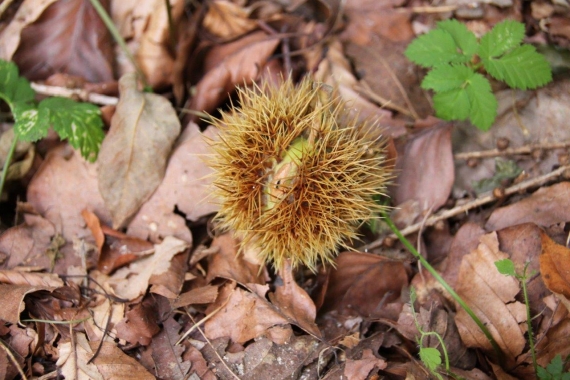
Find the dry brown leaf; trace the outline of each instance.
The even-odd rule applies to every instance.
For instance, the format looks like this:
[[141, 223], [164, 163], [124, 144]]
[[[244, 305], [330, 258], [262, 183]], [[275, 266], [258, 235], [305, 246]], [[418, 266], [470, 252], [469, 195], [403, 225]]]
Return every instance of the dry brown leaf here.
[[113, 230], [107, 227], [102, 227], [100, 232], [105, 234], [105, 243], [101, 249], [97, 267], [103, 274], [109, 274], [113, 272], [117, 269], [126, 265], [142, 257], [150, 255], [154, 252], [154, 245], [148, 241], [124, 234], [119, 231]]
[[137, 89], [136, 75], [132, 73], [123, 76], [119, 82], [121, 96], [111, 123], [111, 128], [103, 142], [98, 156], [99, 170], [98, 176], [100, 192], [112, 216], [113, 228], [117, 229], [125, 223], [153, 193], [163, 179], [172, 146], [180, 131], [180, 123], [173, 107], [164, 97], [155, 94], [142, 92]]
[[352, 314], [356, 313], [368, 317], [384, 317], [396, 320], [404, 303], [400, 299], [400, 295], [403, 288], [408, 285], [408, 276], [402, 262], [389, 260], [379, 256], [360, 252], [342, 252], [335, 261], [336, 268], [330, 272], [324, 303], [322, 307], [323, 311], [336, 310]]
[[63, 281], [59, 277], [58, 275], [51, 273], [32, 273], [10, 270], [0, 270], [0, 283], [16, 285], [24, 285], [42, 287], [60, 287], [64, 285]]
[[149, 291], [154, 294], [161, 295], [169, 300], [173, 300], [177, 298], [181, 291], [186, 278], [186, 273], [188, 269], [188, 261], [190, 250], [188, 249], [175, 255], [171, 260], [170, 265], [167, 271], [162, 273], [153, 274], [150, 280], [151, 287]]
[[[205, 324], [205, 332], [209, 339], [214, 339], [222, 337], [229, 337], [234, 343], [243, 343], [260, 336], [266, 332], [270, 327], [281, 324], [287, 324], [288, 320], [274, 309], [264, 298], [239, 288], [222, 287], [217, 302], [209, 307], [209, 310], [214, 310], [222, 305], [226, 305], [211, 317]], [[267, 292], [269, 286], [265, 286], [263, 291]]]
[[[91, 82], [105, 82], [113, 80], [113, 46], [111, 36], [100, 17], [88, 0], [69, 0], [64, 2], [56, 2], [48, 7], [37, 20], [22, 30], [19, 45], [13, 57], [14, 62], [18, 64], [22, 74], [32, 80], [38, 80], [45, 79], [54, 73], [60, 72], [83, 77]], [[101, 1], [102, 7], [108, 8], [109, 1]]]
[[250, 84], [256, 79], [265, 66], [268, 59], [279, 43], [279, 39], [269, 37], [263, 32], [254, 32], [234, 42], [224, 45], [216, 46], [209, 52], [205, 63], [207, 72], [205, 76], [200, 80], [196, 87], [195, 93], [191, 100], [189, 108], [198, 111], [211, 112], [235, 89], [236, 85]]
[[0, 58], [9, 61], [11, 61], [14, 54], [20, 43], [22, 30], [34, 22], [44, 13], [45, 9], [58, 0], [24, 0], [19, 7], [11, 22], [5, 28], [0, 31]]
[[189, 248], [187, 243], [173, 237], [166, 237], [162, 243], [155, 245], [155, 253], [148, 257], [143, 258], [127, 267], [119, 269], [109, 280], [114, 287], [117, 296], [124, 299], [132, 300], [146, 293], [147, 288], [151, 282], [151, 277], [165, 273], [169, 270], [172, 258], [179, 253]]
[[184, 307], [195, 304], [208, 304], [214, 302], [218, 296], [219, 288], [218, 286], [206, 285], [206, 286], [195, 288], [189, 291], [180, 294], [172, 304], [172, 307], [175, 308]]
[[369, 374], [374, 368], [379, 369], [384, 369], [387, 365], [386, 361], [376, 357], [370, 349], [364, 349], [362, 353], [361, 359], [347, 359], [345, 364], [344, 375], [348, 377], [346, 379], [363, 380], [367, 379]]
[[95, 240], [95, 244], [98, 250], [99, 255], [105, 242], [105, 237], [101, 227], [100, 219], [92, 212], [84, 208], [81, 213], [81, 214], [87, 226], [91, 232]]
[[170, 25], [169, 16], [173, 25], [178, 25], [180, 19], [183, 14], [185, 1], [179, 0], [171, 0], [170, 3], [171, 10], [169, 15], [166, 9], [164, 1], [159, 0], [154, 2], [156, 8], [148, 16], [148, 22], [145, 27], [144, 31], [139, 40], [140, 44], [136, 52], [135, 57], [149, 84], [154, 88], [162, 88], [172, 84], [172, 78], [174, 59], [171, 53], [172, 48], [171, 44]]
[[183, 361], [190, 361], [192, 365], [191, 368], [191, 374], [189, 379], [194, 379], [196, 375], [199, 377], [195, 380], [216, 380], [217, 378], [209, 368], [207, 363], [202, 354], [197, 348], [189, 344], [185, 344], [187, 348], [183, 355]]
[[217, 204], [208, 198], [211, 191], [211, 170], [205, 163], [204, 157], [212, 152], [204, 138], [214, 138], [215, 130], [211, 126], [203, 134], [195, 123], [190, 123], [182, 133], [169, 160], [164, 179], [148, 201], [144, 203], [128, 226], [128, 234], [142, 238], [157, 241], [164, 236], [173, 236], [191, 243], [192, 236], [183, 217], [175, 213], [175, 208], [186, 215], [186, 219], [194, 221], [218, 210]]
[[163, 324], [164, 326], [160, 333], [153, 338], [151, 345], [152, 351], [152, 355], [155, 365], [157, 377], [162, 379], [185, 380], [192, 364], [190, 361], [184, 361], [182, 355], [184, 352], [184, 346], [176, 344], [180, 337], [180, 333], [181, 326], [172, 318], [168, 318]]
[[74, 342], [69, 341], [58, 343], [58, 349], [59, 357], [56, 363], [56, 365], [61, 373], [66, 379], [87, 380], [105, 380], [94, 363], [87, 364], [92, 357], [94, 352], [87, 341], [86, 336], [82, 333], [75, 333]]
[[83, 210], [87, 209], [96, 214], [103, 224], [110, 223], [110, 217], [99, 192], [97, 182], [97, 165], [86, 162], [79, 153], [74, 151], [67, 145], [56, 148], [50, 151], [28, 187], [27, 200], [35, 209], [39, 213], [52, 222], [58, 232], [68, 241], [78, 238], [91, 237], [91, 232], [86, 226], [81, 214]]
[[275, 292], [269, 294], [269, 298], [282, 314], [287, 317], [290, 323], [296, 325], [310, 334], [318, 338], [323, 337], [315, 323], [316, 313], [316, 307], [314, 303], [307, 293], [296, 283], [293, 274], [290, 260], [287, 260], [280, 272], [283, 282], [283, 286], [277, 286]]
[[251, 31], [257, 27], [257, 21], [249, 18], [249, 13], [246, 8], [238, 4], [224, 0], [216, 0], [209, 3], [208, 10], [203, 19], [203, 27], [207, 29], [212, 34], [227, 40], [234, 39], [246, 33]]
[[[116, 325], [122, 320], [125, 313], [125, 309], [126, 305], [124, 303], [112, 302], [109, 297], [98, 296], [98, 305], [89, 307], [91, 318], [84, 322], [85, 331], [87, 336], [90, 341], [100, 341], [103, 339], [110, 342], [114, 342], [114, 337], [117, 336]], [[108, 326], [108, 331], [101, 329], [101, 326]]]
[[[124, 353], [115, 343], [107, 342], [103, 342], [101, 349], [98, 353], [93, 363], [101, 374], [103, 379], [108, 380], [116, 379], [133, 380], [152, 380], [157, 378], [150, 373], [134, 358]], [[99, 342], [90, 341], [89, 345], [93, 353], [98, 348]], [[82, 337], [82, 345], [85, 338]]]
[[56, 288], [51, 287], [41, 286], [19, 285], [12, 285], [0, 284], [0, 306], [0, 319], [14, 324], [18, 324], [20, 320], [20, 314], [25, 308], [24, 299], [26, 295], [37, 291], [44, 290], [52, 291]]
[[450, 194], [454, 181], [454, 164], [451, 146], [451, 126], [447, 123], [437, 127], [431, 128], [422, 132], [410, 139], [407, 143], [403, 154], [398, 159], [396, 163], [396, 173], [399, 173], [394, 185], [393, 196], [396, 206], [410, 200], [418, 201], [420, 213], [429, 210], [435, 211], [446, 202]]
[[139, 344], [144, 346], [151, 345], [153, 336], [162, 331], [158, 324], [159, 322], [158, 308], [156, 303], [152, 297], [146, 297], [142, 302], [137, 304], [130, 310], [126, 312], [124, 319], [119, 322], [116, 326], [117, 337], [126, 341], [132, 344]]
[[540, 258], [540, 270], [543, 280], [550, 291], [564, 296], [570, 299], [570, 249], [554, 242], [545, 232], [541, 231], [542, 251]]
[[[515, 300], [515, 296], [519, 293], [520, 289], [518, 281], [512, 277], [500, 274], [494, 263], [500, 260], [508, 258], [508, 255], [500, 251], [497, 234], [493, 232], [481, 237], [479, 247], [463, 258], [459, 271], [456, 288], [457, 292], [461, 297], [488, 328], [496, 341], [506, 355], [506, 360], [512, 363], [525, 347], [526, 341], [524, 335], [526, 316], [525, 305]], [[467, 347], [474, 347], [492, 350], [492, 346], [483, 333], [467, 313], [459, 306], [455, 320], [463, 341]]]
[[524, 223], [533, 223], [545, 227], [570, 220], [570, 182], [563, 182], [547, 187], [542, 187], [530, 196], [523, 199], [510, 205], [496, 209], [491, 215], [485, 226], [488, 231], [499, 230], [511, 226]]

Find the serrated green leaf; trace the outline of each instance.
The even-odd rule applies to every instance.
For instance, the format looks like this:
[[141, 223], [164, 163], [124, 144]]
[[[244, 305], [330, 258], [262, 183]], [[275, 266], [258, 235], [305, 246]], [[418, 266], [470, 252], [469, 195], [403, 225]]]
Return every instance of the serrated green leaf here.
[[14, 125], [14, 130], [19, 139], [32, 142], [41, 139], [47, 135], [49, 127], [49, 121], [47, 117], [44, 113], [40, 113], [36, 107], [32, 104], [20, 102], [15, 104], [14, 103], [13, 113], [15, 122]]
[[426, 367], [432, 371], [434, 371], [442, 364], [441, 354], [436, 348], [430, 347], [424, 347], [426, 348], [421, 348], [419, 353], [420, 359], [426, 366]]
[[21, 102], [29, 102], [34, 100], [35, 96], [35, 92], [31, 87], [29, 81], [25, 78], [19, 76], [18, 67], [12, 62], [0, 60], [0, 97], [10, 104]]
[[564, 368], [562, 361], [561, 355], [556, 355], [547, 366], [547, 368], [546, 368], [550, 374], [555, 375], [562, 375]]
[[484, 66], [488, 73], [497, 79], [505, 81], [510, 87], [524, 90], [528, 88], [532, 89], [544, 85], [552, 80], [552, 75], [550, 66], [544, 56], [538, 53], [534, 47], [530, 45], [523, 45], [498, 58], [487, 59], [483, 60]]
[[516, 276], [516, 273], [514, 264], [512, 260], [508, 259], [502, 259], [504, 260], [499, 260], [494, 263], [497, 269], [501, 274], [511, 276]]
[[449, 91], [436, 93], [433, 98], [436, 115], [440, 118], [446, 120], [464, 120], [469, 116], [470, 108], [470, 102], [467, 93], [463, 87], [458, 89], [453, 89]]
[[465, 88], [469, 99], [470, 107], [469, 117], [473, 125], [474, 125], [483, 130], [488, 130], [495, 120], [497, 113], [498, 103], [495, 96], [494, 96], [489, 82], [485, 77], [480, 74], [476, 73], [469, 79], [469, 85]]
[[445, 64], [431, 69], [422, 82], [421, 87], [425, 89], [431, 89], [437, 92], [443, 92], [459, 88], [465, 85], [466, 83], [476, 73], [470, 68], [463, 65], [451, 65]]
[[449, 19], [437, 23], [437, 27], [449, 33], [453, 38], [456, 44], [459, 48], [465, 60], [461, 62], [466, 62], [470, 61], [473, 55], [477, 53], [479, 45], [476, 37], [474, 33], [468, 30], [464, 24], [455, 19]]
[[38, 108], [40, 113], [46, 112], [49, 116], [49, 122], [62, 139], [67, 139], [74, 148], [79, 149], [83, 157], [91, 161], [95, 161], [104, 135], [102, 128], [103, 124], [100, 115], [99, 109], [94, 105], [87, 103], [79, 103], [67, 98], [52, 97], [44, 100], [40, 103]]
[[406, 57], [416, 64], [425, 67], [434, 67], [442, 64], [451, 63], [465, 62], [465, 56], [458, 52], [459, 46], [457, 46], [452, 35], [445, 31], [440, 29], [434, 29], [428, 33], [417, 38], [408, 46], [405, 52]]
[[482, 60], [498, 57], [511, 49], [518, 47], [522, 42], [525, 35], [524, 25], [519, 22], [511, 20], [505, 20], [495, 25], [493, 29], [482, 37], [480, 41], [479, 54]]

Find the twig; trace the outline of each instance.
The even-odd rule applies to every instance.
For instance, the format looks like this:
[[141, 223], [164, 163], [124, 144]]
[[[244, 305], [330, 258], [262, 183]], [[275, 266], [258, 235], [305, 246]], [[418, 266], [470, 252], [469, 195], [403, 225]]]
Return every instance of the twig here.
[[0, 338], [0, 346], [6, 353], [9, 358], [17, 369], [20, 374], [22, 378], [22, 379], [27, 380], [27, 378], [23, 370], [16, 359], [14, 355], [11, 351], [4, 343]]
[[[498, 199], [492, 192], [485, 192], [482, 196], [467, 203], [442, 212], [431, 217], [426, 220], [409, 226], [401, 230], [401, 234], [405, 236], [419, 231], [424, 226], [426, 227], [431, 226], [440, 221], [448, 219]], [[529, 188], [540, 185], [563, 174], [565, 172], [570, 169], [570, 165], [566, 165], [546, 174], [520, 183], [507, 188], [504, 191], [505, 196], [510, 195]], [[360, 248], [360, 250], [369, 250], [381, 246], [385, 236]], [[391, 234], [389, 238], [396, 238], [396, 234]]]
[[454, 158], [458, 160], [464, 159], [465, 160], [472, 158], [488, 158], [501, 156], [505, 156], [525, 154], [530, 154], [534, 151], [539, 150], [550, 150], [557, 149], [566, 148], [570, 147], [570, 141], [566, 141], [564, 142], [551, 143], [537, 144], [533, 144], [517, 148], [510, 148], [502, 150], [496, 149], [489, 150], [485, 151], [469, 152], [455, 154]]
[[37, 93], [52, 96], [59, 96], [69, 98], [77, 98], [83, 101], [101, 105], [116, 105], [118, 102], [118, 98], [89, 92], [83, 89], [71, 89], [63, 87], [45, 85], [32, 82], [31, 86]]
[[229, 296], [225, 301], [224, 303], [214, 310], [208, 315], [202, 319], [197, 323], [193, 321], [195, 320], [191, 317], [194, 324], [189, 330], [185, 332], [182, 336], [175, 344], [175, 345], [179, 345], [188, 335], [194, 331], [194, 329], [199, 329], [199, 325], [204, 323], [211, 318], [216, 314], [223, 308], [224, 308], [231, 298]]

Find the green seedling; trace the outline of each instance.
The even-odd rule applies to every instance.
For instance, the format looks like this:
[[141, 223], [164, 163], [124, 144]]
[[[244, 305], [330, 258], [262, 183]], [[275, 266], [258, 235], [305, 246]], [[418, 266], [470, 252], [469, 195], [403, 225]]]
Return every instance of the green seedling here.
[[524, 25], [518, 21], [508, 20], [499, 23], [479, 40], [464, 24], [452, 19], [439, 22], [436, 28], [414, 40], [405, 51], [405, 55], [413, 62], [430, 70], [422, 82], [422, 88], [435, 91], [433, 102], [437, 117], [447, 120], [469, 120], [481, 130], [488, 130], [494, 122], [497, 115], [498, 102], [492, 91], [490, 82], [481, 72], [486, 73], [496, 80], [503, 81], [512, 88], [525, 90], [534, 89], [552, 81], [552, 72], [547, 60], [531, 45], [522, 43], [525, 35]]
[[536, 353], [531, 320], [531, 314], [527, 286], [527, 281], [533, 274], [527, 274], [528, 262], [524, 267], [522, 274], [517, 273], [513, 261], [509, 259], [506, 259], [495, 262], [495, 265], [501, 274], [514, 277], [516, 279], [520, 282], [523, 294], [527, 315], [527, 324], [529, 340], [529, 345], [535, 372], [540, 380], [570, 380], [570, 373], [563, 373], [563, 369], [564, 365], [560, 355], [556, 355], [546, 368], [538, 366], [536, 358]]
[[79, 150], [84, 158], [92, 162], [96, 160], [101, 143], [104, 137], [103, 126], [99, 108], [91, 104], [85, 103], [79, 103], [71, 99], [55, 97], [45, 99], [38, 103], [35, 100], [35, 92], [26, 78], [19, 76], [18, 67], [12, 62], [0, 60], [0, 98], [9, 106], [14, 122], [14, 138], [6, 159], [0, 180], [0, 194], [2, 191], [7, 172], [18, 140], [34, 142], [46, 136], [50, 127], [63, 139], [67, 139], [71, 146]]

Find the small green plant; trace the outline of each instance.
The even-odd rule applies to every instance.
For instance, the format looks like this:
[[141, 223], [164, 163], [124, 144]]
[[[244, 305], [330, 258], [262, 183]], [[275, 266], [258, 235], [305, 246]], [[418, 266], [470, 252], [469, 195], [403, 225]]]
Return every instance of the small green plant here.
[[47, 98], [38, 103], [35, 100], [35, 92], [26, 78], [19, 76], [18, 67], [12, 62], [0, 60], [0, 98], [9, 106], [14, 122], [14, 139], [4, 165], [0, 182], [0, 194], [3, 187], [12, 156], [18, 140], [34, 142], [46, 136], [51, 126], [62, 139], [67, 139], [74, 148], [79, 149], [83, 157], [92, 162], [96, 160], [99, 149], [104, 136], [99, 108], [89, 103], [79, 103], [70, 99], [58, 97]]
[[536, 354], [534, 342], [529, 301], [527, 287], [526, 283], [533, 274], [527, 274], [528, 262], [524, 267], [522, 275], [517, 273], [513, 261], [509, 259], [506, 259], [495, 262], [495, 265], [500, 273], [504, 275], [511, 276], [517, 279], [521, 284], [527, 315], [527, 325], [529, 340], [529, 345], [531, 352], [532, 359], [535, 372], [540, 380], [570, 380], [570, 373], [563, 373], [563, 368], [564, 366], [560, 355], [556, 355], [546, 368], [538, 366], [536, 359]]
[[442, 363], [441, 353], [435, 347], [424, 347], [423, 342], [424, 338], [430, 336], [435, 336], [439, 341], [443, 351], [445, 360], [445, 369], [448, 374], [450, 369], [449, 360], [446, 347], [442, 337], [435, 331], [427, 332], [423, 331], [420, 324], [417, 319], [417, 314], [414, 308], [414, 304], [417, 298], [415, 290], [412, 286], [410, 292], [410, 298], [412, 313], [416, 327], [420, 334], [418, 341], [419, 347], [419, 355], [420, 359], [431, 373], [434, 376], [439, 379], [443, 379], [443, 377], [437, 372], [439, 369]]
[[446, 120], [470, 120], [474, 125], [483, 130], [488, 130], [496, 119], [498, 103], [492, 92], [490, 81], [478, 71], [483, 70], [495, 79], [506, 82], [510, 87], [524, 90], [536, 88], [552, 81], [551, 69], [546, 59], [532, 45], [522, 44], [525, 33], [524, 25], [518, 21], [507, 20], [499, 23], [479, 40], [464, 24], [452, 19], [439, 22], [436, 28], [414, 40], [407, 48], [405, 54], [411, 61], [423, 67], [431, 69], [422, 82], [422, 88], [434, 90], [435, 94], [433, 100], [437, 116]]

